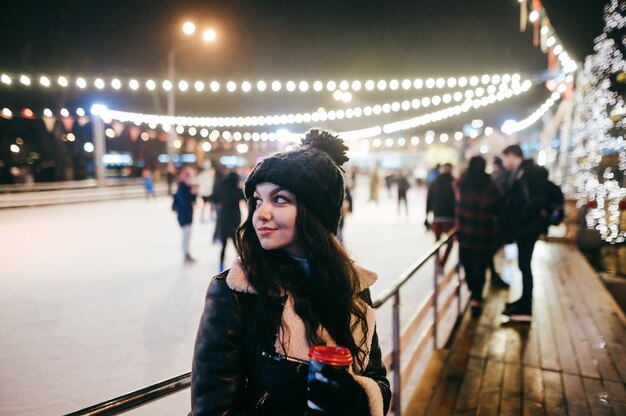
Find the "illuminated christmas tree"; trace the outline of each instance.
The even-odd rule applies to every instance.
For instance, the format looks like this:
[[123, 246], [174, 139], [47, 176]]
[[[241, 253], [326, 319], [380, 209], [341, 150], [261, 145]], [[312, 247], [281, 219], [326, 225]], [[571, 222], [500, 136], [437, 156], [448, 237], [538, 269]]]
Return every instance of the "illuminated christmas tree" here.
[[570, 195], [576, 197], [580, 205], [587, 204], [586, 221], [587, 227], [597, 230], [604, 241], [611, 243], [621, 243], [625, 241], [626, 229], [622, 224], [622, 212], [626, 207], [626, 188], [624, 171], [626, 170], [626, 142], [624, 136], [626, 124], [626, 109], [624, 103], [624, 94], [626, 90], [626, 0], [612, 0], [605, 7], [604, 15], [605, 27], [603, 33], [595, 39], [594, 53], [586, 58], [583, 68], [578, 73], [572, 136], [572, 145], [569, 181], [566, 188]]

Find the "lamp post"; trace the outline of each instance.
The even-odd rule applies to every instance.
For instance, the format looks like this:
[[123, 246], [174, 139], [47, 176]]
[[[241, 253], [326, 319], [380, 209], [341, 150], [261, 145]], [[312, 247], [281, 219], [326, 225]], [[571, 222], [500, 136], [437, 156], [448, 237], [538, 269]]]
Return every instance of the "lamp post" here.
[[[171, 47], [168, 53], [168, 63], [167, 78], [171, 83], [171, 87], [168, 92], [167, 97], [167, 109], [168, 115], [173, 119], [176, 114], [176, 87], [177, 89], [175, 66], [176, 56], [179, 50], [179, 45], [177, 44]], [[173, 164], [173, 152], [174, 142], [177, 138], [176, 123], [172, 122], [170, 126], [168, 137], [167, 146], [168, 162]], [[182, 29], [185, 36], [192, 36], [196, 31], [196, 25], [192, 22], [188, 21], [183, 24]], [[216, 38], [216, 32], [212, 29], [205, 29], [202, 35], [203, 40], [208, 43], [213, 42]]]

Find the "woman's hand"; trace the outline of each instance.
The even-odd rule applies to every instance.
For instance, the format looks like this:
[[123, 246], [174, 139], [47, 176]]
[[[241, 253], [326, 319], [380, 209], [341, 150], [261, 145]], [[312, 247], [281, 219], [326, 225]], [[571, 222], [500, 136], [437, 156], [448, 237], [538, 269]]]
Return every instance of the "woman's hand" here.
[[328, 382], [315, 379], [310, 381], [307, 395], [308, 401], [323, 410], [307, 409], [307, 416], [328, 415], [369, 415], [368, 399], [365, 392], [352, 375], [346, 371], [329, 367], [322, 368], [322, 375], [330, 381]]

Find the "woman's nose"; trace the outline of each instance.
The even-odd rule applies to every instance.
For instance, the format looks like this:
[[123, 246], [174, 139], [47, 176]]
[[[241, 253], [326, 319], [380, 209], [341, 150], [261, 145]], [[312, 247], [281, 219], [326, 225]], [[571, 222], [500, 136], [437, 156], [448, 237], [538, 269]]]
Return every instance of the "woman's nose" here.
[[256, 209], [257, 213], [259, 219], [266, 220], [266, 221], [270, 219], [271, 219], [271, 209], [270, 204], [265, 203], [261, 203]]

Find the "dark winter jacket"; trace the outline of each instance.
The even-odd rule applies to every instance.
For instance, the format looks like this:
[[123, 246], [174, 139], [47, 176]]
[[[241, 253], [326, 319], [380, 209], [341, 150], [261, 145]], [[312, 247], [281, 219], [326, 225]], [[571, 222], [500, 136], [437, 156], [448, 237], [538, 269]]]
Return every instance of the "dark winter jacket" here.
[[[237, 264], [232, 269], [217, 276], [210, 282], [196, 341], [192, 370], [192, 380], [191, 395], [193, 416], [216, 415], [303, 415], [306, 408], [308, 361], [309, 346], [304, 323], [295, 311], [293, 298], [289, 296], [271, 298], [269, 307], [282, 309], [281, 319], [289, 331], [289, 337], [284, 336], [283, 328], [276, 328], [277, 337], [275, 345], [259, 345], [258, 340], [246, 336], [246, 330], [254, 304], [258, 299], [241, 266]], [[364, 372], [353, 377], [363, 389], [371, 415], [384, 415], [388, 411], [391, 394], [376, 334], [374, 310], [369, 305], [366, 313], [369, 330], [365, 337], [366, 344], [370, 347]], [[371, 306], [371, 300], [368, 287], [376, 280], [375, 274], [358, 268], [361, 282], [362, 298]], [[286, 351], [282, 348], [279, 338], [283, 341]], [[326, 343], [333, 343], [331, 338]]]
[[507, 192], [509, 184], [509, 177], [510, 173], [502, 167], [500, 167], [492, 173], [491, 178], [501, 194], [503, 195]]
[[184, 226], [192, 223], [193, 217], [193, 204], [196, 199], [196, 194], [192, 193], [190, 186], [184, 182], [179, 182], [177, 190], [173, 197], [174, 200], [172, 208], [177, 212], [178, 221], [181, 226]]
[[486, 173], [477, 178], [470, 179], [463, 177], [459, 180], [456, 186], [456, 196], [457, 204], [456, 208], [457, 224], [457, 237], [460, 247], [467, 248], [488, 250], [494, 248], [497, 242], [497, 236], [496, 221], [498, 212], [500, 208], [501, 196], [494, 183]]
[[504, 210], [502, 216], [502, 229], [504, 241], [509, 242], [522, 238], [536, 238], [547, 230], [546, 200], [547, 196], [547, 171], [542, 167], [537, 165], [531, 160], [524, 160], [516, 172], [512, 174], [509, 183], [509, 188], [505, 196]]
[[441, 173], [430, 186], [428, 190], [426, 212], [428, 213], [432, 211], [435, 219], [438, 218], [442, 218], [453, 219], [455, 216], [455, 194], [453, 185], [454, 177], [449, 173]]
[[240, 201], [245, 200], [243, 190], [238, 186], [239, 178], [236, 173], [231, 172], [222, 179], [217, 185], [214, 193], [211, 198], [212, 200], [220, 205], [218, 212], [220, 228], [220, 238], [224, 241], [228, 238], [234, 238], [236, 229], [241, 224], [241, 211], [239, 205]]
[[410, 184], [408, 180], [405, 176], [402, 176], [397, 179], [397, 191], [399, 196], [405, 196], [408, 191], [410, 188]]

